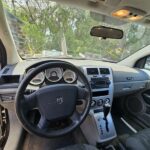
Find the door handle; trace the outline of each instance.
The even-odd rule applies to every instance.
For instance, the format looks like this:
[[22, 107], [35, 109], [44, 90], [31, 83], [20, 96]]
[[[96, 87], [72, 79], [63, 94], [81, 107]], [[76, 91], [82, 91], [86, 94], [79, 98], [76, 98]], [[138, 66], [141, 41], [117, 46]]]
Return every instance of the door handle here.
[[144, 92], [143, 97], [144, 101], [148, 104], [150, 105], [150, 95], [145, 93]]
[[145, 93], [142, 95], [146, 98], [150, 99], [150, 95]]

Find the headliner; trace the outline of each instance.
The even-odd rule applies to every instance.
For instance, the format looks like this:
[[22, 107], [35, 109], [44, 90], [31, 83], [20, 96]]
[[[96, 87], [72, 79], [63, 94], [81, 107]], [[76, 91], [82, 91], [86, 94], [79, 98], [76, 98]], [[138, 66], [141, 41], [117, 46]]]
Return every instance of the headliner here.
[[[137, 22], [147, 25], [149, 25], [150, 23], [150, 0], [53, 0], [53, 1], [64, 4], [74, 7], [76, 7], [92, 11], [93, 12], [100, 13], [98, 14], [103, 14], [107, 16], [111, 16], [112, 18], [111, 13], [114, 11], [126, 6], [133, 7], [137, 9], [139, 9], [146, 12], [143, 19]], [[96, 3], [94, 4], [89, 1], [96, 1]]]

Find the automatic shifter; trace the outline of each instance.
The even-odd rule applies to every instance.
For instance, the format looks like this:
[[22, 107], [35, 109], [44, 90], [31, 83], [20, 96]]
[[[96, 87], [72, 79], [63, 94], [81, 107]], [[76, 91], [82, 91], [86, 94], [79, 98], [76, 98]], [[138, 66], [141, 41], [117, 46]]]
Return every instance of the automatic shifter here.
[[106, 131], [109, 132], [108, 123], [107, 117], [109, 113], [111, 108], [110, 104], [104, 104], [103, 107], [104, 118], [103, 119], [105, 120], [106, 124]]

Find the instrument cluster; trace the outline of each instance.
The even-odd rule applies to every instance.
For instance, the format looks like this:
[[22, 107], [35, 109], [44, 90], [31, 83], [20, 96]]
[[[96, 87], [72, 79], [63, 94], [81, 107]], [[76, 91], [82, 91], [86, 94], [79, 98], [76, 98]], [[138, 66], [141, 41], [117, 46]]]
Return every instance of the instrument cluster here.
[[[65, 70], [62, 68], [49, 68], [51, 69], [46, 69], [46, 70], [41, 72], [34, 77], [30, 82], [31, 85], [35, 85], [36, 86], [43, 84], [44, 82], [49, 83], [47, 82], [52, 83], [57, 83], [59, 82], [71, 84], [76, 82], [77, 78], [77, 76], [75, 72], [71, 70], [67, 69]], [[27, 74], [34, 70], [34, 68], [32, 68], [28, 70], [27, 73]]]

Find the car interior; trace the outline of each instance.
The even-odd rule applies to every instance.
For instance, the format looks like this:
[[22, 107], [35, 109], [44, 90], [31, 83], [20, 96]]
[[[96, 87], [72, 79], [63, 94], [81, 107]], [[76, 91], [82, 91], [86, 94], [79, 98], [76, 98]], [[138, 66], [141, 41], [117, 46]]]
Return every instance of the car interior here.
[[52, 0], [0, 0], [0, 149], [4, 150], [150, 150], [150, 0], [144, 0]]

